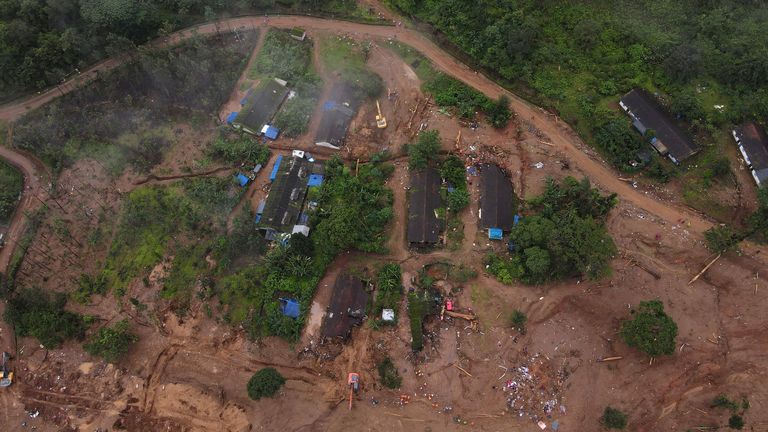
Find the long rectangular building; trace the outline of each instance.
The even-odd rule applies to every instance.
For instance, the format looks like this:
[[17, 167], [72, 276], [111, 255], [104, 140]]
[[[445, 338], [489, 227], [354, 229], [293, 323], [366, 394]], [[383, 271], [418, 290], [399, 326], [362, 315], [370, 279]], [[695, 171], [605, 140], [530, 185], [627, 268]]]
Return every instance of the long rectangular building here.
[[407, 240], [411, 246], [424, 246], [437, 244], [442, 226], [437, 214], [437, 210], [441, 205], [440, 189], [441, 181], [439, 173], [434, 168], [430, 167], [422, 170], [411, 172], [411, 184], [409, 194], [409, 205], [407, 235]]
[[763, 186], [768, 184], [768, 136], [764, 128], [760, 125], [752, 122], [742, 125], [731, 131], [746, 164], [758, 186]]
[[481, 191], [479, 216], [480, 228], [485, 229], [498, 228], [505, 232], [510, 231], [513, 225], [513, 204], [514, 197], [511, 183], [509, 179], [505, 174], [498, 166], [489, 164], [484, 164], [480, 167], [481, 185]]
[[277, 233], [292, 233], [295, 225], [299, 223], [301, 213], [307, 192], [309, 178], [311, 173], [312, 163], [303, 158], [298, 157], [283, 158], [275, 161], [277, 169], [274, 173], [274, 179], [269, 193], [267, 197], [258, 228], [267, 231], [267, 235]]
[[245, 105], [239, 113], [232, 123], [234, 127], [254, 135], [260, 135], [263, 127], [269, 123], [277, 113], [287, 96], [289, 92], [283, 81], [271, 79], [248, 97]]
[[653, 131], [654, 135], [651, 139], [651, 144], [661, 155], [666, 156], [677, 165], [700, 150], [700, 146], [693, 141], [687, 133], [678, 126], [666, 110], [656, 101], [655, 97], [649, 94], [644, 89], [634, 89], [620, 99], [620, 106], [630, 117], [635, 128], [644, 136], [649, 129]]

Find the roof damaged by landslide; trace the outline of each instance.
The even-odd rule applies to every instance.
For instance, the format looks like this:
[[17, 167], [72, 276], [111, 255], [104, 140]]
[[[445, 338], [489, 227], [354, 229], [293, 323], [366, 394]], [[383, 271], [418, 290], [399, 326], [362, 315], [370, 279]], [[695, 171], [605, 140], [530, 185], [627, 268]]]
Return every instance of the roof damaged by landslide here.
[[671, 156], [678, 161], [682, 161], [698, 152], [700, 148], [688, 135], [685, 131], [681, 129], [670, 115], [656, 100], [652, 95], [641, 89], [634, 89], [621, 98], [621, 102], [630, 112], [635, 123], [639, 121], [641, 128], [654, 130], [656, 138], [663, 143]]
[[512, 184], [506, 175], [497, 165], [485, 164], [481, 166], [481, 168], [480, 225], [482, 229], [499, 228], [505, 231], [511, 230], [513, 223], [513, 197]]
[[323, 102], [323, 107], [320, 122], [317, 133], [315, 137], [315, 143], [318, 145], [335, 148], [340, 148], [343, 144], [350, 124], [356, 110], [356, 104], [352, 90], [344, 83], [335, 84], [328, 99]]
[[248, 101], [235, 119], [234, 124], [240, 125], [257, 134], [261, 132], [262, 127], [266, 124], [270, 122], [279, 109], [290, 90], [273, 79], [271, 79], [259, 88], [250, 96]]
[[260, 228], [270, 228], [282, 232], [290, 232], [298, 220], [307, 192], [307, 183], [311, 172], [312, 164], [303, 158], [292, 157], [287, 160], [284, 158], [279, 168], [275, 179], [271, 187], [260, 223]]
[[326, 315], [321, 334], [325, 338], [332, 338], [336, 337], [347, 338], [355, 325], [359, 325], [362, 321], [368, 298], [368, 294], [365, 290], [363, 282], [359, 278], [346, 274], [342, 274], [337, 277], [335, 282], [327, 316]]
[[422, 170], [411, 172], [411, 187], [409, 193], [409, 209], [407, 235], [408, 242], [412, 244], [438, 244], [441, 228], [441, 223], [436, 214], [436, 209], [441, 206], [440, 189], [441, 180], [438, 172], [432, 167]]

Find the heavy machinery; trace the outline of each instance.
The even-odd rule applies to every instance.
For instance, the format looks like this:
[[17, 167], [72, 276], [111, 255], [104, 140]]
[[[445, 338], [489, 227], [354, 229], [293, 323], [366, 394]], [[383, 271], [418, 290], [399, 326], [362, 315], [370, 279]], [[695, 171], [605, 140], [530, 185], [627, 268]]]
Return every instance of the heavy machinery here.
[[6, 352], [2, 352], [2, 374], [0, 377], [0, 388], [8, 387], [12, 385], [13, 381], [13, 372], [9, 370], [9, 366], [10, 354]]
[[349, 373], [348, 377], [349, 395], [349, 408], [351, 411], [353, 399], [354, 394], [358, 393], [359, 391], [360, 379], [359, 374], [355, 373]]
[[376, 102], [378, 114], [377, 113], [376, 120], [377, 126], [379, 129], [383, 129], [387, 127], [387, 124], [386, 119], [382, 114], [380, 108], [380, 106], [378, 100]]

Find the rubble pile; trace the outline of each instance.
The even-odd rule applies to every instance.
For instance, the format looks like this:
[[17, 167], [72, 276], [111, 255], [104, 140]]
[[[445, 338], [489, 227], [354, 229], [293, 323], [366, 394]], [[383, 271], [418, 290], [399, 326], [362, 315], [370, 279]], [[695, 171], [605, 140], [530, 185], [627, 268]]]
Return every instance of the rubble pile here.
[[553, 419], [558, 416], [565, 415], [565, 407], [562, 403], [561, 395], [568, 376], [566, 368], [555, 369], [551, 367], [551, 362], [545, 355], [535, 354], [514, 367], [507, 368], [506, 375], [507, 379], [502, 387], [507, 399], [507, 410], [519, 417], [527, 417], [536, 422]]

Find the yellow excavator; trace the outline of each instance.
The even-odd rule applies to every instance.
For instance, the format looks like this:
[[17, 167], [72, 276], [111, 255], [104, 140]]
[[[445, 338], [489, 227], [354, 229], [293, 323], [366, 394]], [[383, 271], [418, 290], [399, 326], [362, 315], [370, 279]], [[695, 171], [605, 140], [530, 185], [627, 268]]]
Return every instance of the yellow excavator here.
[[376, 120], [377, 126], [379, 129], [383, 129], [387, 127], [387, 123], [386, 119], [382, 114], [380, 108], [379, 101], [377, 100], [376, 102], [378, 114], [377, 113]]
[[8, 365], [10, 358], [10, 354], [6, 352], [2, 352], [2, 374], [0, 377], [0, 388], [8, 387], [12, 385], [13, 381], [13, 372], [9, 370], [9, 365]]

